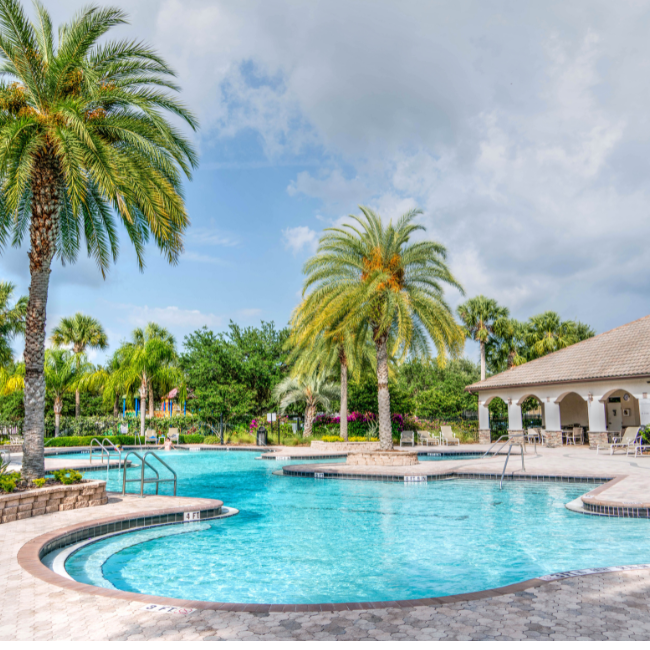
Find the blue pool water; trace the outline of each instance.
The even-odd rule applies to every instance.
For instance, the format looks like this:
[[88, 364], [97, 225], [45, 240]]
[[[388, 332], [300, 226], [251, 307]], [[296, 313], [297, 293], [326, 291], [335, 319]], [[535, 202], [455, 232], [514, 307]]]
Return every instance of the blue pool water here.
[[[272, 475], [282, 466], [306, 461], [260, 461], [250, 452], [174, 452], [160, 455], [178, 472], [180, 496], [216, 497], [241, 511], [237, 516], [188, 528], [186, 533], [163, 536], [166, 531], [178, 533], [180, 525], [112, 537], [84, 547], [66, 561], [66, 570], [79, 581], [136, 592], [196, 600], [259, 603], [309, 603], [394, 600], [439, 596], [497, 587], [563, 570], [648, 562], [650, 554], [647, 549], [648, 521], [575, 515], [563, 506], [594, 486], [547, 483], [506, 483], [502, 492], [494, 481], [455, 480], [416, 484], [294, 478]], [[109, 489], [118, 490], [119, 472], [110, 471]]]

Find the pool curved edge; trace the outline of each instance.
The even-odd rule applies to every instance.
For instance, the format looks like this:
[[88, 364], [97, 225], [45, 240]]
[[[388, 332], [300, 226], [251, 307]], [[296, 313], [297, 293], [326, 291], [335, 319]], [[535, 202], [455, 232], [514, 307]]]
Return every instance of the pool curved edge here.
[[[172, 607], [241, 612], [326, 612], [431, 606], [477, 600], [511, 594], [559, 580], [585, 575], [636, 570], [650, 570], [650, 565], [633, 565], [571, 571], [531, 579], [492, 589], [440, 597], [393, 601], [309, 604], [278, 604], [230, 603], [190, 600], [115, 590], [81, 583], [57, 574], [42, 563], [41, 559], [47, 546], [67, 536], [92, 528], [110, 525], [131, 520], [134, 516], [121, 515], [58, 529], [39, 536], [25, 543], [18, 552], [17, 559], [20, 566], [31, 575], [54, 586], [84, 594], [146, 604], [154, 604]], [[176, 507], [136, 513], [135, 518], [142, 519], [183, 514], [187, 509]], [[203, 499], [206, 503], [195, 510], [204, 513], [223, 507], [223, 501]]]

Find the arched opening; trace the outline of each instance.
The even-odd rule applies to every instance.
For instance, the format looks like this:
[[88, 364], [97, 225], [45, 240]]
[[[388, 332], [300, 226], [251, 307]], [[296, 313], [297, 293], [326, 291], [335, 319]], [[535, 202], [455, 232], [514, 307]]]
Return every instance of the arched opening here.
[[[575, 392], [567, 392], [558, 398], [560, 410], [560, 421], [563, 435], [568, 441], [575, 428], [580, 428], [587, 433], [589, 426], [588, 402]], [[584, 443], [586, 436], [579, 439], [573, 439], [575, 443], [580, 440]]]
[[492, 397], [487, 404], [489, 410], [491, 439], [496, 441], [500, 436], [508, 433], [508, 408], [506, 403], [501, 397]]
[[517, 403], [521, 407], [522, 415], [522, 421], [524, 429], [543, 427], [545, 426], [544, 409], [543, 401], [534, 394], [530, 393], [521, 397]]
[[617, 389], [608, 392], [601, 400], [605, 403], [607, 420], [607, 432], [619, 432], [623, 431], [628, 427], [640, 426], [640, 412], [638, 400], [628, 391], [621, 389]]

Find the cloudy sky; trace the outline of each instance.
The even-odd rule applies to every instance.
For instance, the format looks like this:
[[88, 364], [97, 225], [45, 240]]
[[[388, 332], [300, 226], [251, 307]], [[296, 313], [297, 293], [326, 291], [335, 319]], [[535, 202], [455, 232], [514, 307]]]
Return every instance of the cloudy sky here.
[[[648, 314], [650, 259], [645, 247], [650, 238], [648, 177], [650, 172], [650, 2], [550, 1], [324, 1], [114, 0], [131, 14], [131, 25], [115, 30], [115, 36], [146, 39], [177, 69], [184, 100], [199, 116], [202, 128], [196, 138], [202, 165], [185, 190], [192, 223], [181, 265], [171, 269], [152, 248], [142, 275], [124, 237], [119, 262], [105, 282], [89, 260], [53, 271], [48, 326], [79, 309], [101, 319], [115, 345], [135, 327], [153, 319], [171, 329], [179, 338], [203, 325], [222, 330], [231, 319], [246, 325], [269, 319], [284, 325], [299, 297], [302, 264], [314, 250], [320, 231], [365, 204], [389, 219], [416, 205], [423, 209], [427, 235], [448, 247], [450, 265], [470, 296], [482, 293], [497, 299], [521, 319], [549, 308], [589, 323], [599, 332]], [[25, 292], [29, 283], [26, 250], [5, 252], [0, 261], [3, 275]], [[86, 3], [75, 0], [45, 0], [59, 23]], [[449, 291], [450, 303], [459, 304], [461, 295]]]

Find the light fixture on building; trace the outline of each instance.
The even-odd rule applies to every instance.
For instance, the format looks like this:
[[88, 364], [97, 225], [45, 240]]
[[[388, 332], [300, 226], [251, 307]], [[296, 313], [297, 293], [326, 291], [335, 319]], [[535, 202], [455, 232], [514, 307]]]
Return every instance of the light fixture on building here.
[[623, 398], [625, 401], [629, 401], [630, 397], [629, 394], [625, 393]]

